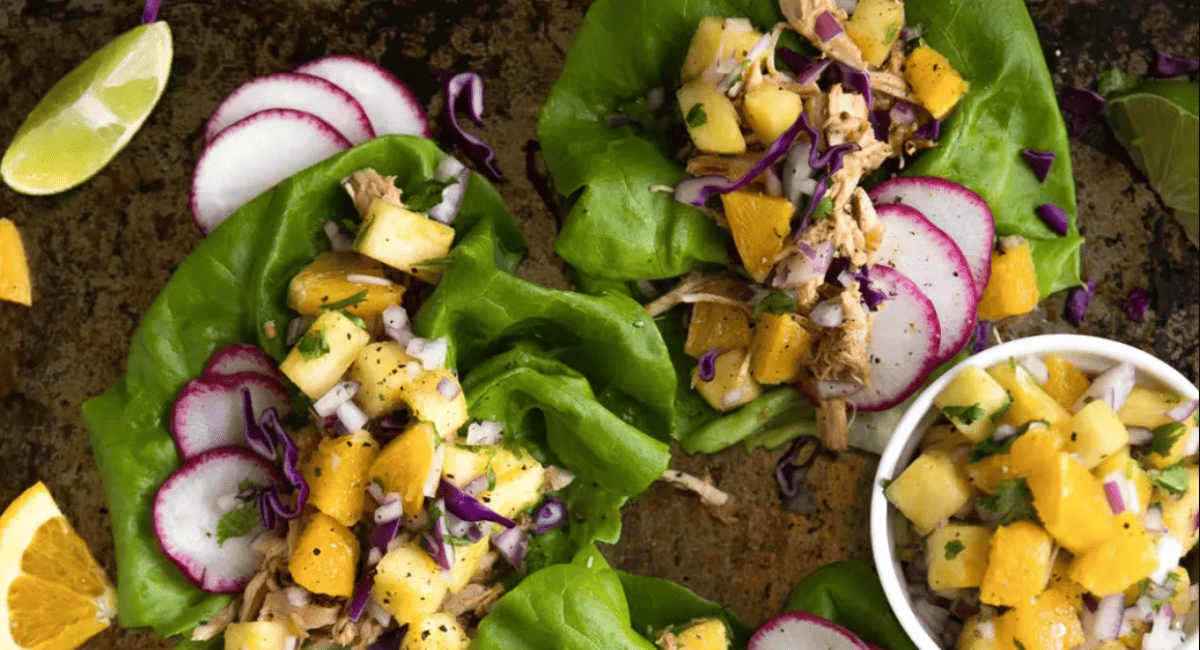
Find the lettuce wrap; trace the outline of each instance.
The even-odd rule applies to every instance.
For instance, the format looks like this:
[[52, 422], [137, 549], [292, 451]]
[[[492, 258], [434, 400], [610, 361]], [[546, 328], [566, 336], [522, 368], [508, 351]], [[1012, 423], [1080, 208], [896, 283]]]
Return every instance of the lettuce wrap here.
[[[419, 336], [448, 336], [454, 347], [448, 365], [457, 369], [474, 417], [499, 421], [539, 459], [572, 469], [579, 477], [564, 493], [571, 517], [564, 527], [536, 538], [528, 559], [531, 570], [570, 559], [596, 541], [615, 542], [620, 533], [619, 506], [659, 477], [670, 460], [666, 445], [642, 434], [620, 416], [629, 410], [651, 419], [673, 418], [671, 363], [666, 347], [635, 301], [621, 296], [591, 297], [542, 289], [512, 276], [525, 251], [524, 239], [494, 188], [478, 175], [471, 177], [456, 225], [456, 244], [443, 279], [413, 322]], [[168, 427], [171, 404], [184, 383], [200, 373], [211, 353], [237, 340], [259, 345], [278, 360], [285, 353], [282, 335], [292, 317], [286, 305], [286, 288], [293, 275], [329, 245], [321, 225], [355, 215], [338, 182], [350, 172], [367, 167], [396, 177], [399, 187], [410, 190], [430, 179], [444, 154], [428, 141], [408, 136], [387, 136], [368, 142], [297, 174], [240, 208], [185, 259], [148, 311], [134, 336], [125, 374], [113, 388], [83, 406], [109, 506], [117, 558], [120, 624], [127, 627], [151, 627], [164, 636], [182, 635], [223, 608], [230, 597], [207, 594], [192, 586], [159, 549], [151, 524], [151, 505], [157, 488], [180, 464]]]
[[[569, 211], [555, 249], [575, 270], [581, 292], [636, 294], [632, 281], [673, 278], [691, 271], [717, 268], [729, 264], [730, 236], [697, 209], [651, 187], [673, 185], [687, 176], [667, 133], [607, 119], [658, 88], [674, 86], [696, 25], [704, 15], [747, 17], [763, 31], [784, 20], [776, 0], [600, 0], [591, 7], [559, 78], [541, 111], [538, 128], [545, 161], [558, 191], [568, 198]], [[1031, 18], [1021, 0], [907, 0], [907, 21], [970, 82], [970, 91], [942, 125], [938, 147], [920, 154], [903, 174], [936, 176], [955, 181], [979, 193], [992, 206], [998, 236], [1020, 234], [1030, 242], [1041, 297], [1080, 284], [1080, 249], [1073, 178], [1067, 137], [1050, 77]], [[655, 431], [656, 437], [677, 439], [687, 452], [714, 452], [736, 443], [772, 446], [815, 429], [811, 408], [789, 388], [775, 389], [730, 415], [718, 415], [685, 385], [695, 362], [681, 354], [683, 335], [669, 314], [657, 323], [676, 361], [681, 378], [673, 427]], [[868, 427], [869, 417], [851, 432], [851, 444], [878, 452], [886, 440], [886, 423]], [[1057, 204], [1070, 216], [1069, 235], [1058, 237], [1034, 212], [1041, 204]], [[1041, 184], [1020, 154], [1026, 148], [1055, 152], [1056, 158], [1045, 182]]]

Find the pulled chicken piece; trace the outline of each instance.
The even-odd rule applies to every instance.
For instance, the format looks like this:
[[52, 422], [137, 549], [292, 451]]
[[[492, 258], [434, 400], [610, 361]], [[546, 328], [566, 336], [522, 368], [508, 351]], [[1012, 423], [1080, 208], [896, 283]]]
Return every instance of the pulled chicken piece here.
[[481, 618], [489, 612], [492, 605], [505, 591], [504, 586], [497, 584], [488, 587], [478, 583], [470, 583], [463, 590], [456, 594], [451, 593], [446, 596], [441, 605], [441, 610], [446, 611], [457, 617], [470, 613], [477, 617]]
[[701, 479], [692, 475], [676, 470], [669, 469], [663, 473], [661, 480], [674, 486], [679, 489], [696, 493], [700, 498], [702, 503], [714, 517], [726, 524], [732, 523], [734, 519], [727, 509], [730, 504], [730, 496], [714, 486], [710, 478]]
[[847, 402], [841, 399], [830, 399], [828, 400], [821, 400], [817, 408], [817, 420], [822, 444], [828, 449], [835, 451], [843, 451], [847, 449], [849, 429], [846, 416]]
[[290, 629], [296, 631], [302, 640], [310, 636], [309, 631], [334, 626], [339, 620], [340, 608], [336, 606], [323, 606], [312, 602], [311, 596], [303, 587], [293, 586], [268, 593], [265, 598], [257, 620], [287, 622]]
[[395, 176], [382, 176], [369, 168], [353, 172], [341, 181], [341, 185], [353, 201], [356, 208], [360, 215], [365, 217], [372, 202], [378, 198], [403, 208], [403, 203], [401, 199], [402, 191], [394, 185]]
[[816, 33], [815, 25], [818, 17], [823, 13], [828, 12], [837, 20], [838, 24], [844, 26], [848, 18], [847, 13], [832, 0], [780, 0], [780, 7], [784, 15], [793, 28], [805, 37], [815, 46], [833, 59], [861, 70], [865, 70], [867, 66], [860, 50], [843, 29], [839, 34], [827, 41], [823, 41]]
[[222, 633], [233, 622], [238, 608], [236, 599], [231, 601], [219, 612], [212, 618], [196, 627], [192, 632], [191, 637], [191, 641], [206, 641], [211, 639]]

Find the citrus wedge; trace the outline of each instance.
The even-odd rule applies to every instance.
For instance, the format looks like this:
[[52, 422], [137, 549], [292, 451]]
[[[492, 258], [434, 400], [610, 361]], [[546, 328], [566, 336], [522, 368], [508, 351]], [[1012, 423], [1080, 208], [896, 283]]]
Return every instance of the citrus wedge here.
[[171, 31], [165, 22], [155, 22], [137, 27], [117, 37], [60, 80], [36, 106], [20, 128], [0, 162], [0, 177], [17, 192], [40, 195], [58, 193], [82, 183], [103, 168], [130, 140], [159, 100], [168, 78], [172, 56]]
[[91, 555], [84, 542], [74, 531], [57, 506], [45, 485], [39, 482], [16, 499], [0, 517], [0, 621], [0, 650], [71, 650], [110, 625], [115, 612], [115, 592], [105, 573]]

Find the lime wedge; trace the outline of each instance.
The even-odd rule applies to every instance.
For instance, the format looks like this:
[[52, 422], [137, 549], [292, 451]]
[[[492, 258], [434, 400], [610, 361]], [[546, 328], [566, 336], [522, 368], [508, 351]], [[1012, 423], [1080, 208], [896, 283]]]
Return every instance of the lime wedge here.
[[172, 61], [172, 39], [168, 24], [160, 21], [139, 26], [117, 37], [60, 80], [37, 105], [20, 128], [0, 162], [0, 177], [17, 192], [40, 195], [58, 193], [82, 183], [100, 170], [126, 145], [157, 103], [165, 87]]
[[1200, 119], [1197, 114], [1200, 107], [1200, 84], [1179, 81], [1163, 81], [1139, 84], [1110, 99], [1106, 109], [1109, 123], [1137, 166], [1147, 175], [1151, 185], [1166, 205], [1173, 209], [1193, 242], [1197, 242], [1200, 210]]

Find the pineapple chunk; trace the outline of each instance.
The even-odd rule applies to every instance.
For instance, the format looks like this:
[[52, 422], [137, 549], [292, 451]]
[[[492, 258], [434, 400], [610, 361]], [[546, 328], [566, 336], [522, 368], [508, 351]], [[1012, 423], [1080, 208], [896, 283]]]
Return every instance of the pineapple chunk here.
[[800, 95], [790, 90], [769, 84], [763, 84], [745, 94], [742, 109], [747, 123], [760, 141], [766, 144], [772, 143], [794, 124], [804, 109]]
[[992, 535], [987, 567], [980, 589], [980, 597], [983, 602], [998, 606], [1014, 606], [1028, 602], [1046, 589], [1054, 541], [1042, 528], [1028, 521], [1017, 521], [1009, 525], [998, 527]]
[[992, 533], [990, 527], [952, 523], [937, 529], [927, 539], [927, 576], [930, 589], [937, 591], [980, 587], [987, 567]]
[[470, 644], [470, 640], [466, 632], [453, 615], [446, 612], [438, 612], [423, 619], [418, 627], [409, 629], [400, 650], [466, 650]]
[[702, 381], [699, 376], [699, 366], [693, 373], [692, 384], [695, 389], [716, 411], [728, 411], [754, 400], [761, 395], [761, 389], [757, 381], [752, 377], [747, 362], [747, 349], [739, 349], [726, 352], [718, 356], [715, 362], [715, 373], [712, 381]]
[[1047, 393], [1054, 397], [1056, 401], [1066, 409], [1071, 410], [1080, 397], [1085, 393], [1090, 384], [1086, 376], [1060, 354], [1047, 354], [1043, 360], [1047, 367], [1048, 379], [1044, 387]]
[[[447, 369], [435, 369], [419, 375], [405, 391], [405, 399], [417, 420], [432, 423], [438, 435], [449, 440], [454, 440], [458, 430], [468, 421], [467, 403], [460, 384], [455, 376]], [[439, 384], [455, 396], [449, 398], [439, 388]]]
[[30, 270], [21, 238], [14, 222], [7, 218], [0, 218], [0, 300], [7, 300], [28, 306], [32, 304], [30, 275]]
[[490, 538], [486, 536], [468, 546], [454, 548], [454, 563], [447, 576], [448, 590], [450, 594], [457, 594], [463, 590], [471, 580], [478, 568], [482, 559], [490, 549]]
[[322, 512], [314, 512], [296, 541], [293, 553], [288, 561], [288, 568], [294, 581], [312, 593], [349, 598], [353, 592], [360, 550], [359, 542], [348, 528]]
[[957, 650], [1000, 650], [1002, 644], [998, 643], [996, 628], [997, 623], [995, 619], [985, 626], [981, 623], [979, 615], [975, 615], [965, 620], [963, 629], [958, 638]]
[[409, 355], [401, 345], [393, 341], [368, 344], [359, 351], [348, 372], [347, 379], [358, 383], [361, 387], [353, 399], [368, 417], [375, 418], [399, 409], [403, 406], [406, 391], [422, 371], [420, 362]]
[[967, 366], [934, 398], [934, 403], [967, 438], [974, 442], [979, 442], [990, 436], [994, 430], [994, 422], [1007, 411], [1012, 401], [1006, 389], [984, 370], [976, 366]]
[[1146, 459], [1151, 465], [1160, 470], [1167, 468], [1180, 462], [1184, 459], [1190, 439], [1196, 434], [1196, 427], [1193, 420], [1189, 419], [1186, 423], [1180, 423], [1172, 422], [1155, 428], [1153, 432], [1154, 436], [1153, 448], [1168, 447], [1167, 442], [1173, 438], [1165, 455], [1156, 450], [1149, 453]]
[[1019, 435], [1013, 442], [1007, 453], [988, 456], [978, 462], [967, 465], [967, 473], [972, 484], [978, 489], [989, 494], [994, 494], [1000, 481], [1016, 478], [1026, 478], [1039, 472], [1056, 459], [1063, 446], [1062, 438], [1051, 430], [1042, 422], [1035, 421], [1028, 424], [1026, 432]]
[[948, 457], [927, 451], [914, 460], [886, 489], [886, 496], [915, 526], [921, 535], [928, 535], [943, 521], [948, 519], [968, 502], [972, 494], [970, 486]]
[[1072, 418], [1069, 437], [1065, 444], [1065, 451], [1077, 454], [1085, 468], [1091, 469], [1099, 465], [1101, 461], [1127, 446], [1129, 442], [1129, 435], [1127, 430], [1105, 401], [1095, 400], [1082, 407]]
[[370, 334], [358, 324], [339, 311], [324, 311], [313, 323], [280, 365], [280, 371], [294, 383], [310, 398], [317, 399], [334, 387], [353, 362], [362, 348], [369, 342]]
[[688, 132], [695, 146], [701, 151], [718, 154], [738, 154], [746, 151], [746, 143], [740, 129], [737, 112], [732, 102], [725, 94], [718, 91], [714, 84], [701, 78], [693, 81], [681, 88], [676, 95], [682, 112], [686, 119]]
[[327, 438], [321, 441], [312, 457], [302, 467], [304, 476], [310, 488], [308, 503], [345, 526], [352, 526], [357, 523], [362, 513], [365, 499], [369, 467], [379, 451], [379, 446], [371, 435], [365, 432], [358, 432], [335, 438]]
[[750, 350], [751, 362], [751, 376], [761, 384], [773, 384], [797, 381], [801, 372], [801, 361], [808, 351], [813, 337], [807, 330], [802, 327], [794, 315], [788, 314], [779, 315], [763, 312], [757, 318]]
[[258, 621], [254, 622], [231, 623], [224, 629], [224, 650], [283, 650], [287, 649], [286, 640], [289, 631], [286, 624], [280, 621]]
[[1153, 430], [1157, 427], [1174, 421], [1166, 416], [1166, 412], [1178, 405], [1180, 398], [1176, 393], [1156, 391], [1140, 386], [1135, 386], [1117, 413], [1120, 420], [1127, 426], [1135, 426]]
[[1025, 650], [1068, 650], [1077, 646], [1083, 641], [1083, 632], [1077, 610], [1070, 604], [1064, 595], [1054, 590], [1049, 590], [1034, 599], [1017, 604], [1013, 610], [1015, 618], [1014, 627], [1014, 637]]
[[355, 251], [430, 283], [436, 283], [441, 275], [441, 267], [422, 264], [447, 257], [456, 232], [450, 227], [387, 201], [376, 199], [371, 203], [354, 244]]
[[1163, 519], [1170, 535], [1183, 544], [1185, 553], [1198, 543], [1198, 534], [1195, 526], [1197, 511], [1200, 507], [1200, 469], [1193, 465], [1186, 469], [1188, 475], [1187, 490], [1181, 495], [1170, 495], [1160, 488], [1154, 490], [1155, 500], [1161, 501], [1163, 509]]
[[479, 499], [485, 505], [503, 517], [511, 518], [535, 505], [540, 499], [545, 478], [545, 468], [524, 449], [511, 450], [500, 447], [492, 460], [492, 469], [496, 478], [495, 487], [481, 493]]
[[994, 320], [1028, 313], [1038, 304], [1039, 294], [1036, 271], [1028, 243], [1019, 236], [1005, 237], [1000, 250], [993, 251], [991, 263], [992, 267], [990, 278], [981, 296], [977, 311], [979, 319]]
[[882, 66], [898, 37], [905, 22], [904, 4], [899, 0], [860, 0], [846, 26], [846, 33], [861, 51], [864, 59], [873, 66], [878, 67]]
[[994, 365], [987, 369], [988, 373], [1007, 390], [1013, 402], [1000, 421], [1018, 427], [1039, 419], [1047, 422], [1052, 429], [1062, 432], [1070, 428], [1071, 414], [1046, 392], [1030, 372], [1012, 360]]
[[1051, 571], [1048, 589], [1060, 593], [1077, 613], [1082, 610], [1083, 604], [1083, 596], [1088, 591], [1069, 577], [1069, 568], [1073, 558], [1068, 551], [1060, 551], [1056, 556]]
[[1075, 459], [1068, 453], [1060, 453], [1045, 466], [1043, 471], [1030, 476], [1028, 482], [1037, 512], [1047, 529], [1061, 545], [1076, 554], [1095, 547], [1115, 533], [1116, 523], [1104, 493], [1101, 481], [1094, 477]]
[[1149, 575], [1159, 566], [1155, 542], [1147, 533], [1138, 517], [1127, 512], [1116, 518], [1115, 532], [1108, 536], [1092, 549], [1076, 555], [1068, 570], [1068, 576], [1091, 593], [1102, 596], [1121, 592]]
[[964, 445], [969, 446], [973, 443], [952, 425], [942, 424], [929, 427], [924, 434], [920, 443], [920, 450], [925, 451], [931, 449], [936, 449], [948, 455], [952, 454], [956, 449]]
[[795, 206], [785, 198], [761, 195], [753, 192], [737, 191], [720, 196], [736, 247], [748, 273], [755, 282], [763, 283], [773, 269], [775, 260], [791, 230], [790, 222], [795, 212]]
[[[676, 650], [727, 650], [730, 645], [728, 634], [725, 624], [720, 619], [701, 619], [688, 624], [676, 633], [665, 632], [661, 634], [657, 643], [660, 647], [670, 647]], [[674, 644], [670, 645], [667, 641], [667, 634], [673, 635]]]
[[382, 608], [393, 616], [399, 625], [409, 625], [413, 630], [428, 616], [437, 612], [448, 591], [448, 586], [442, 570], [434, 560], [415, 541], [400, 546], [387, 553], [377, 565], [375, 581], [370, 595]]
[[410, 425], [398, 436], [386, 445], [370, 465], [369, 472], [372, 481], [380, 481], [385, 492], [401, 494], [404, 511], [407, 516], [414, 516], [420, 511], [424, 503], [423, 489], [435, 460], [438, 441], [432, 426], [426, 423], [415, 423]]
[[400, 303], [405, 290], [404, 285], [394, 284], [384, 286], [351, 282], [348, 276], [361, 275], [385, 278], [383, 264], [352, 252], [327, 252], [321, 254], [311, 263], [294, 276], [289, 285], [288, 294], [288, 304], [291, 309], [306, 315], [317, 315], [328, 305], [345, 300], [365, 291], [365, 295], [360, 301], [345, 307], [346, 311], [365, 319], [380, 315], [389, 306]]
[[1150, 502], [1154, 487], [1148, 476], [1137, 461], [1131, 458], [1128, 447], [1126, 447], [1101, 462], [1093, 471], [1093, 475], [1102, 482], [1113, 472], [1118, 472], [1127, 479], [1132, 482], [1137, 498], [1132, 504], [1126, 504], [1136, 515], [1146, 512]]
[[[909, 82], [917, 99], [932, 115], [935, 119], [942, 119], [969, 90], [969, 85], [951, 65], [945, 57], [930, 47], [923, 45], [915, 49], [905, 60], [905, 77]], [[997, 277], [994, 259], [992, 277]], [[983, 315], [981, 302], [980, 318], [990, 318]], [[1033, 288], [1035, 299], [1037, 294], [1036, 283]]]
[[[752, 344], [752, 335], [749, 316], [745, 310], [732, 305], [717, 303], [699, 303], [694, 306], [684, 350], [687, 355], [697, 359], [710, 350], [722, 353], [737, 349], [744, 349]], [[718, 288], [709, 291], [722, 295], [733, 292], [733, 288], [729, 286], [728, 291], [724, 288]]]
[[485, 474], [487, 467], [495, 453], [497, 448], [493, 446], [483, 446], [474, 448], [461, 445], [447, 445], [442, 470], [442, 476], [448, 482], [461, 489], [476, 478]]
[[698, 76], [719, 58], [742, 58], [762, 35], [754, 29], [748, 20], [741, 18], [723, 18], [711, 16], [702, 18], [691, 41], [682, 72], [681, 81], [688, 82]]

